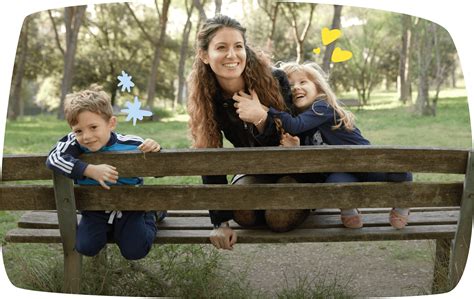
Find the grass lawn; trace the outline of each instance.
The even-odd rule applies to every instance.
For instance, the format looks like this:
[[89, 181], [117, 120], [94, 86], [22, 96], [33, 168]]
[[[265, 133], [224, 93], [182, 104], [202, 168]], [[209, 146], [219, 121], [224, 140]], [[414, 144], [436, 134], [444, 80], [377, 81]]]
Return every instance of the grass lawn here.
[[[247, 286], [245, 277], [240, 277], [238, 273], [233, 273], [233, 278], [226, 279], [226, 283], [216, 286], [214, 279], [218, 273], [214, 270], [219, 268], [219, 252], [204, 246], [154, 246], [149, 256], [141, 261], [132, 263], [122, 260], [114, 245], [109, 247], [108, 252], [110, 265], [105, 274], [96, 269], [90, 258], [85, 262], [86, 273], [90, 273], [83, 284], [84, 293], [94, 294], [156, 296], [191, 296], [190, 290], [194, 290], [194, 294], [205, 294], [210, 297], [221, 297], [232, 292], [238, 297], [256, 296]], [[375, 145], [389, 145], [464, 148], [471, 148], [471, 133], [466, 93], [465, 89], [454, 89], [441, 92], [436, 117], [423, 116], [414, 116], [410, 106], [404, 106], [398, 103], [396, 92], [381, 92], [372, 94], [371, 105], [354, 112], [356, 116], [356, 123], [363, 135]], [[5, 232], [16, 226], [16, 222], [21, 213], [0, 211], [0, 238], [2, 242], [6, 271], [12, 283], [19, 287], [49, 291], [61, 291], [62, 251], [60, 245], [28, 244], [6, 244], [4, 238]], [[8, 121], [5, 133], [4, 154], [47, 153], [58, 139], [69, 132], [67, 124], [50, 116], [24, 117], [16, 122]], [[188, 138], [186, 116], [180, 116], [160, 122], [138, 122], [136, 127], [120, 118], [117, 132], [136, 135], [157, 140], [165, 148], [185, 148], [191, 146]], [[174, 178], [146, 179], [146, 184], [181, 183], [188, 184], [201, 182], [197, 176], [185, 178]], [[429, 179], [432, 175], [416, 174], [415, 179]], [[461, 176], [446, 176], [447, 180], [460, 180]], [[400, 258], [407, 258], [402, 253]]]

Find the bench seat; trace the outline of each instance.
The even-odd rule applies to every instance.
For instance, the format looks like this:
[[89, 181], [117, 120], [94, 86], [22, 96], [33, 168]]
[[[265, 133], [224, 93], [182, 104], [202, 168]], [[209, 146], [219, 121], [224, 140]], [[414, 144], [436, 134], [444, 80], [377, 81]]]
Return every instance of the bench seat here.
[[[306, 221], [296, 230], [286, 233], [275, 234], [262, 227], [247, 229], [242, 228], [232, 221], [230, 223], [231, 227], [238, 230], [239, 243], [269, 243], [292, 242], [324, 242], [347, 241], [388, 240], [433, 239], [450, 239], [454, 238], [459, 213], [459, 209], [454, 207], [444, 208], [415, 208], [411, 209], [409, 226], [402, 230], [397, 230], [391, 227], [388, 221], [388, 215], [389, 209], [360, 209], [363, 216], [364, 225], [362, 229], [348, 229], [343, 227], [338, 209], [323, 209], [313, 211]], [[169, 211], [168, 217], [160, 223], [155, 243], [193, 244], [198, 243], [209, 243], [209, 234], [212, 229], [207, 211]], [[23, 214], [18, 224], [19, 228], [9, 231], [6, 237], [8, 242], [27, 243], [61, 243], [57, 215], [55, 211], [33, 211]], [[78, 220], [82, 217], [78, 213]]]

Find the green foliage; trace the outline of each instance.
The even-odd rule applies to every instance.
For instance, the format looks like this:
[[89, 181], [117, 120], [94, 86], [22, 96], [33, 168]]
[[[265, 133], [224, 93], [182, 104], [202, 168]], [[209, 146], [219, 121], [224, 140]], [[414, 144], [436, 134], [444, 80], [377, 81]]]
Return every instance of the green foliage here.
[[308, 275], [299, 274], [293, 283], [289, 282], [285, 274], [285, 285], [281, 291], [276, 292], [276, 298], [283, 299], [316, 298], [355, 298], [356, 294], [350, 294], [347, 286], [350, 281], [346, 281], [343, 283], [339, 282], [336, 277], [332, 279], [328, 279], [326, 273], [319, 272], [316, 276], [317, 278], [310, 279]]

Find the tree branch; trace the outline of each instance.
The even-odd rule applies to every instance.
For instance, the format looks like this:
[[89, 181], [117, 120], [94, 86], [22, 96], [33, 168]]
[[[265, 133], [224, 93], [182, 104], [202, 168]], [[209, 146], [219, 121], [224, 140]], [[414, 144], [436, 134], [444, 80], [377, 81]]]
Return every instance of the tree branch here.
[[128, 3], [125, 3], [126, 7], [128, 8], [132, 15], [132, 16], [136, 22], [140, 29], [144, 34], [146, 38], [150, 43], [155, 44], [156, 44], [156, 41], [147, 33], [142, 24], [138, 19]]
[[57, 29], [55, 21], [52, 15], [51, 10], [48, 10], [48, 12], [50, 19], [52, 23], [53, 29], [54, 30], [56, 43], [59, 49], [63, 56], [64, 58], [65, 53], [63, 48], [62, 47], [60, 43], [59, 35]]

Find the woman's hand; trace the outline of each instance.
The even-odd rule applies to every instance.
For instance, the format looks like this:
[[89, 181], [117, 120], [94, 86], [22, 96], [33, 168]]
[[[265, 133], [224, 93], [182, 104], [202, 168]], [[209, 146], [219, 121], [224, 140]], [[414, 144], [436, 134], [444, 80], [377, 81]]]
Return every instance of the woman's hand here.
[[242, 91], [237, 92], [239, 93], [234, 94], [233, 99], [237, 102], [233, 105], [237, 109], [236, 111], [240, 119], [246, 122], [251, 123], [258, 127], [262, 125], [265, 121], [267, 117], [267, 111], [264, 107], [260, 102], [258, 96], [254, 90], [250, 90], [250, 95]]
[[160, 151], [161, 147], [157, 142], [152, 139], [145, 139], [143, 143], [142, 144], [138, 146], [138, 149], [145, 153], [152, 152], [156, 152]]
[[287, 147], [293, 147], [300, 146], [300, 140], [298, 136], [293, 136], [288, 133], [284, 133], [280, 141], [280, 146]]
[[233, 249], [233, 245], [237, 242], [237, 235], [235, 231], [234, 231], [229, 227], [218, 227], [220, 228], [216, 228], [211, 231], [210, 236], [210, 240], [213, 245], [218, 249], [224, 249], [231, 250]]
[[118, 173], [115, 167], [105, 164], [96, 165], [92, 164], [89, 164], [84, 171], [84, 175], [97, 181], [104, 189], [110, 190], [110, 187], [104, 182], [109, 182], [113, 184], [117, 183], [118, 177]]

